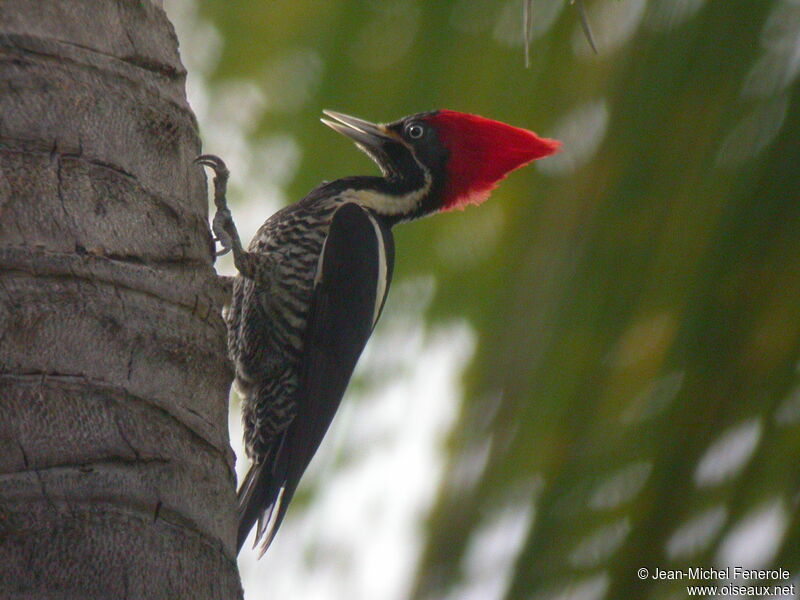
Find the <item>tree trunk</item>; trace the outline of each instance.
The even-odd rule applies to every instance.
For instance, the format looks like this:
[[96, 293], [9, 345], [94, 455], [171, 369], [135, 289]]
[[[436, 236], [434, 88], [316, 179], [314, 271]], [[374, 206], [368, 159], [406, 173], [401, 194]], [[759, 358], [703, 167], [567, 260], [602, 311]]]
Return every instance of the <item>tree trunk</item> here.
[[226, 423], [227, 391], [233, 374], [226, 358], [221, 308], [222, 292], [212, 267], [204, 177], [191, 159], [200, 152], [196, 121], [188, 106], [175, 34], [161, 9], [144, 0], [0, 1], [0, 598], [106, 598], [225, 599], [241, 597], [234, 552], [234, 477]]

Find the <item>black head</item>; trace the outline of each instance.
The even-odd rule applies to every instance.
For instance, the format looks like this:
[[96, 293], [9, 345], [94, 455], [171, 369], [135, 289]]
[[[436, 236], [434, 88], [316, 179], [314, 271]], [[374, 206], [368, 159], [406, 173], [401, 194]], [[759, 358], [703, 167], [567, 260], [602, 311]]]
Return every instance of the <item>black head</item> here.
[[322, 119], [323, 123], [351, 139], [376, 162], [383, 174], [383, 178], [358, 178], [358, 182], [375, 193], [368, 195], [366, 190], [355, 200], [396, 222], [413, 219], [436, 211], [463, 208], [468, 204], [478, 204], [488, 197], [491, 189], [512, 170], [556, 151], [559, 145], [557, 141], [539, 137], [532, 132], [478, 116], [446, 110], [415, 114], [388, 124], [376, 124], [336, 112], [325, 110], [324, 114], [332, 119]]
[[439, 140], [436, 131], [425, 119], [434, 113], [423, 113], [410, 116], [388, 124], [376, 124], [336, 112], [327, 110], [323, 113], [335, 121], [322, 118], [322, 122], [338, 132], [348, 137], [377, 164], [383, 175], [381, 179], [359, 178], [359, 182], [374, 189], [382, 198], [371, 198], [373, 210], [396, 221], [413, 219], [436, 209], [429, 206], [441, 193], [448, 153]]

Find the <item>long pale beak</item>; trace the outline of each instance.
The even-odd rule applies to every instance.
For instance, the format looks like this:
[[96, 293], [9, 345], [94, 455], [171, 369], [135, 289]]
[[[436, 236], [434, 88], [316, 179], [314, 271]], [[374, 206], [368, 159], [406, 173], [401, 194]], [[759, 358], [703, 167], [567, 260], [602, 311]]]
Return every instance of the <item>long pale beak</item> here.
[[330, 110], [323, 110], [324, 114], [332, 119], [321, 118], [321, 121], [335, 131], [351, 139], [368, 151], [373, 150], [380, 150], [383, 143], [393, 138], [385, 126], [371, 123], [367, 121]]

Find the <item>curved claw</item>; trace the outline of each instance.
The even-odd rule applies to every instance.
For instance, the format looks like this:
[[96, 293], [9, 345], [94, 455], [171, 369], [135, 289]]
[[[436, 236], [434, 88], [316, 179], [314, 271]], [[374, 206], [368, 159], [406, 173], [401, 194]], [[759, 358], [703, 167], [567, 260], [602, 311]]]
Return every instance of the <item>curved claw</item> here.
[[213, 169], [217, 175], [225, 176], [229, 175], [229, 171], [224, 161], [218, 156], [210, 154], [204, 154], [195, 158], [193, 162], [200, 165], [209, 167]]
[[194, 163], [209, 167], [213, 169], [217, 175], [227, 176], [229, 172], [225, 163], [220, 157], [212, 154], [203, 154], [196, 157], [193, 161]]
[[222, 238], [218, 237], [214, 240], [222, 246], [221, 250], [215, 252], [215, 256], [222, 256], [231, 252], [232, 248], [232, 241], [230, 237], [226, 235]]
[[226, 243], [218, 237], [215, 237], [211, 239], [215, 243], [219, 242], [223, 246], [222, 250], [217, 251], [214, 255], [218, 257], [229, 253], [232, 249], [231, 245], [226, 245]]
[[212, 222], [212, 230], [215, 237], [214, 241], [219, 243], [222, 247], [221, 251], [215, 252], [215, 256], [221, 256], [233, 250], [235, 256], [241, 249], [241, 244], [226, 201], [226, 191], [229, 172], [223, 160], [216, 155], [204, 154], [194, 158], [194, 163], [214, 169], [214, 201], [217, 211]]

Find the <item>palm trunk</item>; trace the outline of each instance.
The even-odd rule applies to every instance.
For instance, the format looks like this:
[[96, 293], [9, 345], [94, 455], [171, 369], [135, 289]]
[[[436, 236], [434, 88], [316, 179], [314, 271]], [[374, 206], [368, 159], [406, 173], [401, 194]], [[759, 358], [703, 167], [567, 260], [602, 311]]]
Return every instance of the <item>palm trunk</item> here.
[[222, 294], [212, 268], [204, 177], [191, 159], [200, 152], [196, 122], [184, 95], [185, 72], [179, 60], [175, 35], [162, 10], [145, 0], [0, 1], [0, 598], [158, 598], [227, 599], [241, 597], [234, 550], [234, 477], [226, 424], [227, 392], [232, 374], [225, 356], [224, 325], [220, 317]]

